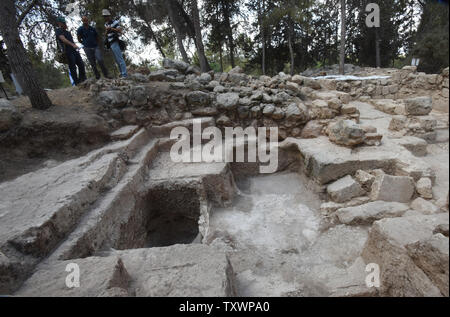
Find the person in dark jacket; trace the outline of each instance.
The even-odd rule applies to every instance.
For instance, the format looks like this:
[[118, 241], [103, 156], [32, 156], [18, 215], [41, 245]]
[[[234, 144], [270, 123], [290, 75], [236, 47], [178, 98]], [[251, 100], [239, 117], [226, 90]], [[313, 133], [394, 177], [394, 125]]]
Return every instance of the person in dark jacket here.
[[85, 52], [91, 66], [97, 79], [100, 79], [100, 74], [97, 68], [97, 61], [105, 78], [108, 78], [108, 72], [105, 66], [103, 58], [102, 53], [98, 45], [99, 41], [99, 37], [96, 29], [89, 24], [89, 20], [87, 16], [83, 16], [82, 21], [83, 25], [79, 27], [77, 31], [77, 35], [79, 42], [83, 44], [83, 48]]
[[73, 38], [71, 34], [67, 29], [67, 25], [64, 17], [59, 17], [57, 20], [57, 24], [58, 26], [55, 32], [57, 40], [67, 57], [70, 73], [74, 82], [76, 86], [86, 80], [85, 66], [83, 61], [79, 52], [79, 48], [74, 42]]

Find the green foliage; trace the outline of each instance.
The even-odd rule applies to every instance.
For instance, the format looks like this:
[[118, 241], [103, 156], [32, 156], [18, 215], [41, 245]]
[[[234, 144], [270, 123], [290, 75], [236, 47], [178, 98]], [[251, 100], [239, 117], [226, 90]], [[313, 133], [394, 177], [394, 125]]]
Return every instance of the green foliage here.
[[[340, 35], [340, 0], [203, 0], [200, 14], [203, 40], [208, 61], [214, 71], [229, 71], [233, 65], [240, 65], [247, 73], [258, 76], [263, 73], [262, 65], [264, 61], [266, 75], [274, 75], [281, 71], [288, 73], [292, 70], [297, 73], [311, 67], [317, 68], [338, 63]], [[362, 66], [376, 66], [375, 42], [379, 39], [381, 67], [401, 67], [410, 62], [412, 56], [421, 58], [420, 71], [437, 72], [448, 65], [448, 5], [431, 0], [381, 0], [375, 1], [381, 8], [381, 27], [376, 30], [365, 25], [365, 7], [371, 0], [346, 0], [346, 62]], [[191, 12], [192, 0], [153, 0], [138, 2], [126, 0], [78, 0], [82, 15], [88, 15], [95, 24], [99, 34], [104, 35], [104, 20], [101, 14], [102, 9], [108, 8], [116, 15], [128, 20], [140, 45], [155, 44], [160, 54], [170, 58], [181, 59], [180, 39], [192, 64], [199, 65]], [[44, 41], [53, 46], [54, 39], [47, 36], [53, 15], [60, 14], [71, 0], [52, 0], [30, 12], [21, 28], [22, 35], [36, 42]], [[64, 70], [57, 67], [35, 47], [29, 46], [30, 54], [40, 82], [48, 89], [69, 84]], [[117, 70], [111, 52], [105, 52], [105, 63], [113, 76]], [[140, 65], [153, 69], [157, 63], [149, 61], [146, 55]], [[138, 53], [132, 53], [130, 48], [126, 59], [131, 64]], [[4, 67], [2, 56], [0, 51], [0, 66]], [[23, 6], [32, 0], [25, 0]]]
[[42, 50], [36, 47], [33, 42], [29, 42], [28, 54], [33, 66], [34, 71], [38, 80], [42, 87], [50, 89], [56, 89], [70, 86], [70, 80], [66, 72], [62, 69], [56, 67], [54, 61], [49, 61], [44, 59]]
[[420, 63], [418, 69], [420, 71], [431, 73], [439, 72], [444, 68], [449, 67], [449, 9], [448, 4], [433, 2], [435, 1], [426, 1], [416, 39], [416, 44], [413, 50], [412, 55], [420, 58]]

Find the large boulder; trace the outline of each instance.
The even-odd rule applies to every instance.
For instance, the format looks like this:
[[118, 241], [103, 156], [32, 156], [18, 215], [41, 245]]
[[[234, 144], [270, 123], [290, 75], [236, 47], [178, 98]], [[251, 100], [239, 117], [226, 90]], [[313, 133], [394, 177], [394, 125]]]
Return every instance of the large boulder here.
[[263, 114], [264, 116], [268, 116], [270, 117], [274, 112], [276, 108], [275, 107], [273, 104], [268, 104], [264, 106], [263, 110]]
[[161, 69], [150, 73], [148, 76], [149, 81], [164, 81], [171, 82], [176, 80], [176, 78], [179, 74], [179, 72], [175, 69]]
[[12, 127], [15, 123], [21, 120], [22, 116], [21, 114], [13, 104], [7, 100], [2, 98], [1, 100], [0, 98], [0, 132], [5, 131]]
[[361, 196], [364, 192], [359, 183], [354, 180], [350, 175], [348, 175], [334, 182], [327, 187], [327, 191], [330, 198], [335, 202], [342, 203], [350, 200], [355, 197]]
[[327, 101], [318, 99], [312, 102], [310, 110], [311, 116], [312, 118], [317, 119], [331, 119], [335, 117], [335, 113], [334, 113], [333, 109], [330, 108]]
[[148, 98], [149, 97], [145, 86], [132, 86], [130, 90], [130, 96], [131, 104], [134, 106], [142, 106], [146, 104], [147, 104]]
[[418, 197], [412, 202], [410, 206], [413, 210], [418, 212], [422, 214], [426, 214], [426, 215], [438, 213], [440, 212], [440, 208], [429, 201], [424, 199], [420, 197]]
[[333, 142], [340, 145], [349, 146], [355, 146], [364, 143], [365, 139], [365, 133], [363, 129], [359, 125], [354, 122], [350, 120], [339, 120], [339, 121], [331, 125], [328, 130], [329, 134], [329, 139]]
[[278, 104], [281, 104], [291, 99], [291, 96], [285, 92], [284, 91], [280, 91], [282, 92], [279, 92], [272, 98], [274, 103]]
[[393, 115], [391, 121], [390, 120], [389, 130], [398, 131], [400, 131], [406, 128], [408, 123], [408, 119], [406, 116], [402, 115]]
[[363, 189], [368, 190], [370, 190], [374, 180], [375, 180], [375, 176], [363, 170], [359, 170], [355, 173], [355, 177], [358, 182], [359, 182]]
[[271, 116], [272, 119], [276, 120], [280, 120], [284, 118], [285, 114], [285, 111], [284, 113], [283, 109], [276, 107], [274, 111]]
[[302, 85], [305, 79], [307, 79], [307, 77], [299, 75], [294, 75], [291, 80], [293, 82], [299, 85]]
[[206, 107], [211, 104], [211, 99], [209, 94], [201, 91], [191, 91], [193, 92], [189, 92], [186, 96], [186, 100], [189, 106], [198, 107], [203, 106], [201, 107]]
[[316, 120], [310, 120], [312, 121], [308, 121], [308, 122], [303, 129], [300, 136], [302, 138], [310, 139], [311, 138], [315, 138], [319, 137], [322, 133], [323, 128], [323, 124]]
[[429, 95], [424, 97], [418, 97], [406, 99], [404, 100], [406, 113], [410, 115], [416, 116], [427, 115], [431, 112], [432, 108], [432, 99]]
[[197, 79], [201, 84], [206, 85], [210, 83], [212, 79], [211, 75], [208, 73], [202, 73]]
[[308, 111], [306, 107], [303, 103], [292, 103], [287, 106], [287, 107], [285, 111], [286, 117], [287, 120], [299, 122], [299, 123], [308, 121], [309, 115], [308, 116]]
[[413, 196], [415, 192], [415, 187], [414, 178], [407, 176], [394, 176], [382, 173], [379, 173], [376, 177], [372, 185], [370, 196], [372, 200], [380, 200], [392, 202], [401, 202], [406, 203], [410, 201]]
[[171, 60], [171, 59], [166, 58], [164, 59], [163, 60], [163, 67], [167, 69], [175, 69], [180, 72], [183, 73], [185, 73], [189, 67], [190, 65], [182, 61]]
[[419, 179], [416, 184], [416, 190], [420, 196], [426, 199], [431, 199], [433, 198], [432, 187], [432, 182], [430, 178], [425, 177], [420, 179]]
[[231, 110], [236, 108], [239, 102], [239, 94], [237, 93], [223, 93], [225, 94], [220, 94], [218, 95], [216, 100], [219, 108], [222, 108], [227, 110]]
[[100, 104], [104, 106], [121, 107], [123, 107], [127, 105], [129, 99], [127, 95], [124, 92], [116, 90], [111, 90], [109, 91], [103, 91], [99, 94], [97, 99]]
[[286, 89], [287, 89], [295, 93], [301, 92], [300, 91], [300, 87], [297, 83], [293, 82], [287, 82], [286, 85]]

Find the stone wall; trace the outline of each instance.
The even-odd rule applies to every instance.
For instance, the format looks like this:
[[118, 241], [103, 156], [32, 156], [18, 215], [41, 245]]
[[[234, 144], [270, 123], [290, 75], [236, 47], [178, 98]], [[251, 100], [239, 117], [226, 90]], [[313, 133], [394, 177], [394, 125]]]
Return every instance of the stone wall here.
[[400, 70], [392, 69], [386, 70], [383, 75], [390, 76], [390, 78], [359, 81], [346, 81], [322, 80], [323, 86], [333, 87], [337, 90], [349, 93], [354, 100], [365, 96], [376, 99], [400, 99], [418, 95], [431, 96], [433, 99], [433, 109], [446, 112], [449, 112], [449, 68], [444, 69], [441, 74], [427, 74], [417, 71], [415, 66], [406, 66]]

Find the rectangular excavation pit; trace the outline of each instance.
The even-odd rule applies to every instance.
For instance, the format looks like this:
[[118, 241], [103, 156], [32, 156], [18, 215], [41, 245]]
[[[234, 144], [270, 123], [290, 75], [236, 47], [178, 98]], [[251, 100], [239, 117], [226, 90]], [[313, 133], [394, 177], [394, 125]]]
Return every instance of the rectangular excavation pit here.
[[194, 180], [194, 184], [189, 184], [177, 182], [164, 182], [151, 187], [146, 195], [144, 199], [145, 203], [146, 215], [147, 247], [162, 247], [177, 244], [189, 244], [195, 241], [202, 241], [198, 238], [200, 233], [199, 224], [202, 217], [202, 211], [206, 206], [206, 201], [198, 184]]
[[[125, 186], [96, 207], [91, 218], [85, 220], [79, 231], [74, 233], [55, 255], [60, 260], [64, 260], [87, 257], [112, 249], [121, 250], [152, 247], [162, 247], [177, 244], [186, 244], [196, 242], [202, 242], [208, 233], [209, 219], [209, 210], [212, 206], [219, 207], [225, 207], [231, 204], [236, 191], [234, 179], [240, 183], [249, 177], [259, 175], [260, 162], [250, 163], [185, 163], [171, 163], [167, 153], [162, 152], [153, 162], [149, 173], [142, 177], [137, 178], [129, 186]], [[300, 172], [298, 152], [280, 148], [278, 158], [278, 172], [287, 171]]]
[[142, 185], [141, 189], [137, 191], [124, 191], [119, 194], [114, 201], [102, 212], [103, 216], [95, 219], [96, 223], [91, 225], [89, 229], [74, 235], [74, 238], [59, 250], [56, 255], [59, 260], [65, 260], [88, 257], [96, 255], [100, 252], [113, 249], [120, 250], [155, 247], [162, 247], [177, 244], [187, 244], [201, 241], [202, 236], [206, 233], [208, 221], [208, 205], [202, 179], [191, 178], [189, 179], [152, 181]]

